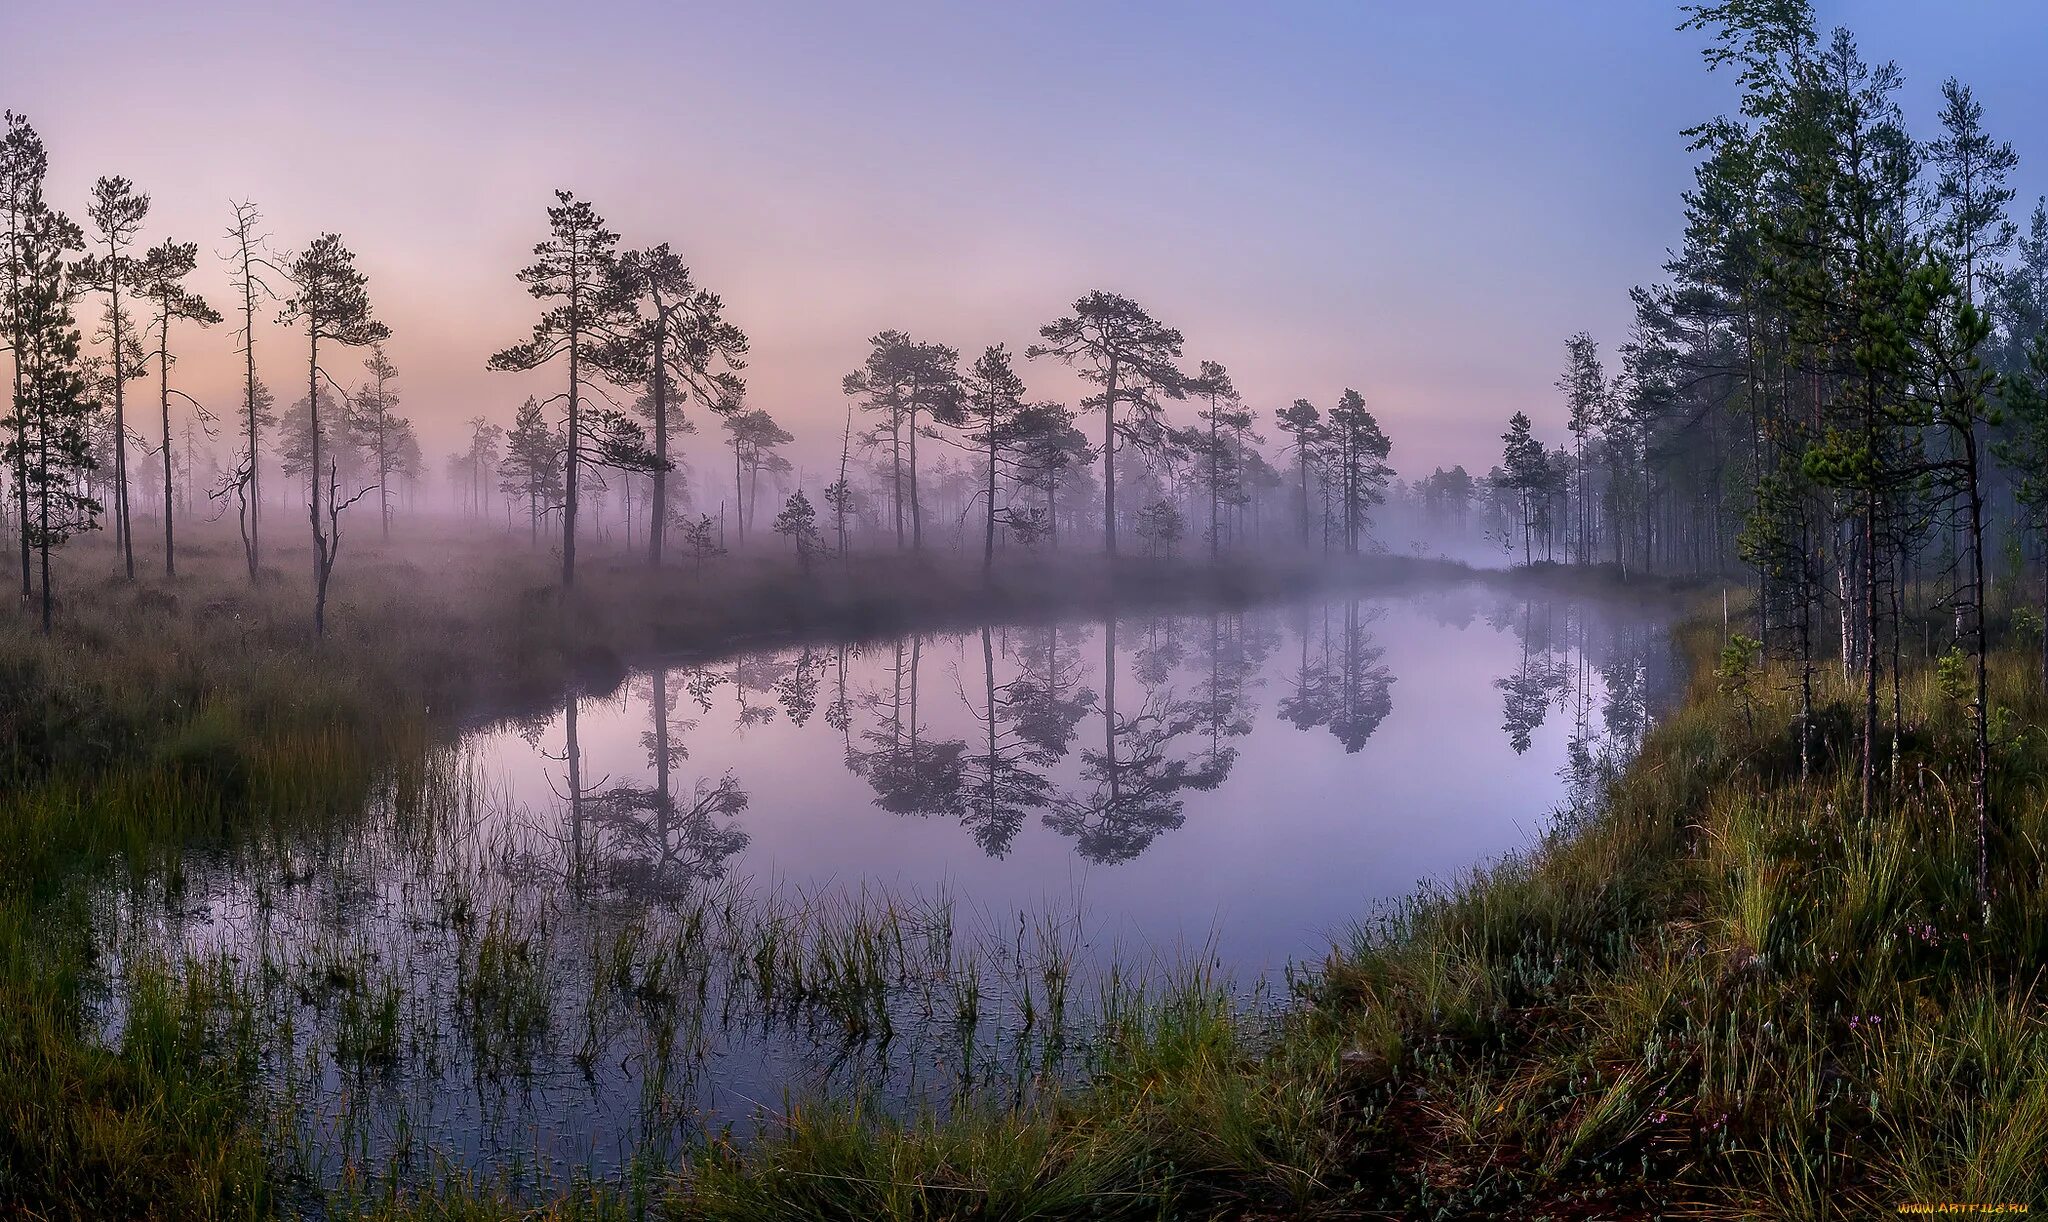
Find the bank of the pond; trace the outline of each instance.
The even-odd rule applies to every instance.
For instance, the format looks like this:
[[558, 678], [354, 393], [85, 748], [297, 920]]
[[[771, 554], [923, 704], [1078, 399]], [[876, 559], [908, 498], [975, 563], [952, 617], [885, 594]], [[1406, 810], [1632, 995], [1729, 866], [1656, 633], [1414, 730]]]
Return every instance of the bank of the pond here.
[[2048, 707], [2029, 650], [2001, 655], [1992, 692], [2007, 730], [1998, 743], [1993, 917], [1976, 916], [1966, 795], [1967, 714], [1923, 664], [1900, 693], [1907, 725], [1884, 818], [1859, 823], [1849, 691], [1829, 691], [1814, 778], [1800, 782], [1789, 705], [1752, 675], [1711, 669], [1722, 640], [1717, 616], [1682, 633], [1698, 669], [1689, 702], [1664, 720], [1597, 816], [1554, 833], [1538, 851], [1364, 929], [1270, 1039], [1240, 1031], [1198, 983], [1135, 1017], [1107, 1050], [1093, 1084], [1031, 1116], [993, 1115], [934, 1125], [878, 1125], [840, 1114], [798, 1114], [772, 1149], [714, 1154], [673, 1189], [676, 1216], [722, 1218], [1170, 1217], [1870, 1217], [1915, 1204], [2041, 1207], [2048, 1182], [2048, 1015], [2038, 989], [2048, 930], [2041, 904]]
[[[367, 554], [328, 640], [310, 639], [293, 584], [240, 585], [225, 546], [198, 550], [178, 588], [105, 582], [73, 597], [53, 641], [9, 625], [0, 670], [11, 847], [0, 870], [0, 1208], [33, 1216], [264, 1216], [295, 1206], [265, 1146], [256, 1067], [234, 1058], [248, 1011], [203, 976], [140, 982], [118, 1047], [88, 1039], [81, 1018], [95, 954], [72, 880], [111, 861], [152, 862], [267, 820], [300, 827], [351, 817], [378, 776], [466, 718], [585, 682], [615, 682], [626, 657], [784, 634], [873, 632], [910, 623], [1074, 610], [1092, 599], [1244, 598], [1324, 577], [1284, 566], [1222, 575], [1157, 564], [1134, 577], [1097, 568], [1046, 570], [1016, 589], [983, 587], [978, 575], [896, 560], [826, 580], [774, 565], [655, 576], [621, 568], [566, 599], [549, 592], [532, 560], [484, 554], [439, 564]], [[1743, 776], [1729, 705], [1707, 688], [1665, 728], [1598, 824], [1450, 897], [1424, 902], [1367, 937], [1277, 1033], [1242, 1029], [1221, 989], [1202, 979], [1123, 1010], [1100, 1045], [1089, 1090], [1047, 1098], [1027, 1114], [957, 1112], [941, 1124], [904, 1124], [843, 1112], [802, 1112], [764, 1149], [712, 1148], [682, 1168], [653, 1168], [557, 1202], [563, 1212], [697, 1216], [998, 1217], [1408, 1209], [1431, 1199], [1482, 1212], [1517, 1199], [1553, 1201], [1629, 1180], [1615, 1150], [1641, 1148], [1637, 1176], [1702, 1173], [1652, 1158], [1677, 1128], [1607, 1139], [1653, 1073], [1594, 1061], [1542, 1071], [1551, 1044], [1593, 1054], [1565, 1010], [1627, 975], [1699, 884], [1692, 817]], [[342, 1209], [448, 1217], [528, 1213], [532, 1205], [453, 1178], [433, 1196], [341, 1202]], [[1433, 566], [1396, 562], [1348, 575], [1351, 581], [1442, 578]], [[1711, 1128], [1735, 1158], [1734, 1126]], [[1475, 1183], [1459, 1181], [1466, 1166], [1493, 1168]], [[1559, 1146], [1556, 1126], [1587, 1134]]]

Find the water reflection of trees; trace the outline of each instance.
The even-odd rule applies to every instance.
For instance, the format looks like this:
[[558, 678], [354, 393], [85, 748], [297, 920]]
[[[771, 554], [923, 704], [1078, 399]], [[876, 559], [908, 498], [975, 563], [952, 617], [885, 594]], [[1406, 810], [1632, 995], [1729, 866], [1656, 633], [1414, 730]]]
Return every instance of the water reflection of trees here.
[[1514, 631], [1521, 650], [1516, 670], [1494, 682], [1502, 694], [1503, 729], [1517, 753], [1526, 752], [1553, 710], [1569, 713], [1571, 720], [1563, 775], [1575, 800], [1585, 798], [1619, 764], [1636, 752], [1650, 721], [1652, 693], [1667, 689], [1672, 680], [1666, 634], [1658, 623], [1597, 603], [1529, 599], [1498, 604], [1488, 620], [1503, 631]]
[[850, 771], [866, 780], [875, 792], [877, 805], [896, 814], [957, 816], [963, 813], [962, 787], [965, 780], [965, 740], [931, 737], [920, 715], [924, 637], [912, 636], [907, 644], [897, 640], [889, 670], [889, 691], [862, 693], [861, 703], [874, 722], [861, 736], [862, 746], [847, 746], [846, 762]]
[[[1349, 754], [1360, 753], [1391, 715], [1394, 677], [1377, 630], [1388, 612], [1371, 600], [1353, 598], [1305, 609], [1289, 627], [1283, 611], [1229, 611], [1200, 616], [1140, 616], [1088, 629], [1071, 625], [981, 629], [963, 636], [909, 636], [873, 651], [809, 647], [645, 676], [627, 694], [648, 709], [645, 778], [623, 782], [587, 776], [576, 742], [577, 710], [565, 714], [570, 873], [627, 889], [659, 893], [717, 876], [748, 841], [738, 824], [749, 797], [734, 777], [673, 778], [689, 735], [727, 689], [738, 715], [727, 736], [782, 719], [800, 731], [822, 712], [851, 773], [866, 783], [880, 809], [957, 822], [990, 857], [1005, 857], [1034, 817], [1091, 862], [1131, 860], [1185, 821], [1188, 796], [1224, 785], [1259, 717], [1269, 673], [1279, 694], [1264, 709], [1297, 729], [1326, 731]], [[1594, 604], [1500, 599], [1481, 593], [1438, 597], [1418, 613], [1457, 630], [1481, 617], [1519, 646], [1514, 669], [1495, 680], [1508, 744], [1524, 754], [1551, 716], [1567, 717], [1571, 726], [1562, 776], [1577, 795], [1635, 749], [1648, 722], [1648, 694], [1670, 678], [1658, 671], [1656, 623]]]
[[1266, 659], [1278, 642], [1278, 635], [1265, 618], [1236, 612], [1207, 616], [1206, 634], [1198, 642], [1197, 666], [1199, 677], [1192, 710], [1205, 740], [1205, 767], [1228, 769], [1237, 756], [1232, 741], [1250, 733], [1257, 717], [1252, 697]]
[[[1176, 743], [1201, 724], [1193, 702], [1178, 698], [1162, 683], [1144, 684], [1137, 711], [1125, 712], [1118, 707], [1118, 627], [1113, 618], [1103, 625], [1102, 695], [1098, 705], [1102, 748], [1081, 750], [1081, 783], [1074, 792], [1062, 796], [1045, 816], [1048, 826], [1074, 840], [1077, 852], [1092, 861], [1107, 863], [1129, 860], [1145, 850], [1160, 833], [1182, 826], [1186, 791], [1212, 790], [1227, 777], [1233, 757], [1205, 759], [1177, 754]], [[1159, 675], [1157, 668], [1145, 668], [1148, 674]]]
[[1494, 625], [1513, 628], [1520, 644], [1520, 658], [1515, 672], [1495, 681], [1495, 687], [1502, 692], [1503, 729], [1515, 754], [1525, 754], [1531, 747], [1535, 733], [1546, 721], [1553, 702], [1569, 693], [1569, 676], [1557, 661], [1553, 649], [1551, 603], [1524, 600], [1517, 617], [1512, 611], [1491, 618]]
[[564, 711], [566, 798], [569, 809], [569, 877], [573, 886], [596, 884], [652, 898], [680, 896], [699, 882], [724, 877], [728, 860], [750, 842], [735, 820], [748, 806], [749, 796], [731, 772], [716, 778], [698, 778], [679, 791], [674, 775], [678, 762], [688, 757], [684, 736], [697, 722], [676, 717], [679, 695], [690, 695], [708, 712], [710, 688], [699, 671], [677, 675], [658, 667], [630, 686], [627, 694], [644, 699], [651, 724], [639, 737], [646, 759], [646, 781], [588, 778], [584, 764], [578, 701], [572, 696]]
[[[1053, 785], [1043, 770], [1058, 761], [1064, 749], [1049, 749], [1019, 725], [1016, 700], [1020, 689], [1035, 702], [1030, 709], [1043, 718], [1043, 690], [1021, 677], [997, 684], [993, 632], [985, 625], [980, 632], [982, 676], [979, 706], [973, 709], [981, 730], [974, 754], [964, 757], [962, 781], [963, 823], [983, 850], [993, 857], [1004, 857], [1030, 813], [1046, 808], [1053, 798]], [[1065, 735], [1071, 739], [1071, 721]], [[1056, 717], [1050, 728], [1057, 733]]]
[[1300, 653], [1288, 693], [1277, 703], [1280, 717], [1300, 730], [1327, 727], [1349, 755], [1359, 752], [1391, 711], [1392, 673], [1383, 663], [1385, 652], [1374, 640], [1369, 627], [1383, 615], [1383, 608], [1362, 606], [1360, 599], [1344, 602], [1334, 624], [1331, 606], [1323, 605], [1318, 622], [1305, 614], [1297, 625]]
[[1014, 650], [1019, 672], [1009, 685], [1004, 706], [1015, 733], [1037, 752], [1042, 762], [1050, 766], [1069, 752], [1079, 724], [1095, 701], [1095, 694], [1079, 680], [1083, 669], [1076, 631], [1070, 628], [1050, 625], [1018, 631]]

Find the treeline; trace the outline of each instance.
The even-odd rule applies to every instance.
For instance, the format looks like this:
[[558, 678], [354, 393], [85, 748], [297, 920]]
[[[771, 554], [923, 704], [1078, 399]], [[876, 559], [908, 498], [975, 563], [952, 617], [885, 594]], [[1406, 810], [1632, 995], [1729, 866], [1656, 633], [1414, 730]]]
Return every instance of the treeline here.
[[[1256, 416], [1217, 361], [1185, 362], [1182, 335], [1127, 297], [1094, 291], [1019, 351], [999, 341], [970, 358], [954, 347], [883, 329], [840, 387], [847, 403], [833, 468], [793, 481], [789, 430], [746, 396], [747, 335], [668, 243], [629, 249], [588, 202], [558, 191], [545, 238], [516, 278], [540, 304], [532, 333], [490, 358], [492, 371], [555, 370], [561, 390], [528, 400], [505, 420], [476, 417], [444, 469], [449, 504], [559, 549], [563, 584], [574, 583], [579, 541], [623, 539], [656, 566], [680, 552], [696, 562], [751, 541], [777, 539], [806, 565], [868, 545], [923, 550], [936, 524], [989, 567], [1005, 548], [1055, 548], [1083, 533], [1112, 554], [1136, 545], [1156, 556], [1196, 540], [1209, 555], [1275, 541], [1346, 554], [1374, 548], [1373, 514], [1399, 486], [1387, 462], [1392, 445], [1358, 391], [1346, 389], [1326, 411], [1303, 399], [1270, 414], [1282, 442], [1268, 458]], [[232, 297], [216, 306], [187, 286], [201, 262], [198, 244], [147, 233], [151, 198], [123, 177], [100, 177], [87, 194], [82, 227], [48, 201], [46, 148], [26, 118], [9, 112], [0, 154], [4, 336], [13, 371], [12, 409], [4, 419], [7, 500], [20, 550], [22, 598], [52, 615], [51, 552], [82, 531], [111, 528], [126, 576], [135, 576], [138, 521], [155, 516], [164, 574], [176, 575], [178, 523], [196, 513], [238, 521], [251, 580], [258, 580], [277, 509], [312, 541], [315, 625], [320, 628], [349, 513], [375, 510], [381, 534], [417, 502], [430, 473], [354, 252], [332, 232], [288, 253], [269, 242], [253, 204], [233, 207], [220, 251]], [[239, 404], [205, 406], [179, 385], [176, 363], [223, 322], [241, 365]], [[1073, 403], [1030, 393], [1024, 375], [1034, 365], [1062, 368], [1085, 389]], [[258, 344], [259, 322], [276, 319], [299, 333], [298, 351]], [[282, 410], [261, 369], [294, 368], [295, 402]], [[690, 468], [682, 441], [701, 427], [718, 431]], [[1471, 483], [1463, 480], [1452, 517], [1462, 518]], [[99, 319], [88, 343], [79, 319]]]
[[[769, 411], [746, 402], [747, 337], [667, 246], [627, 251], [587, 202], [559, 192], [546, 239], [519, 278], [546, 304], [530, 339], [493, 357], [492, 369], [523, 372], [555, 364], [567, 381], [556, 397], [523, 403], [509, 430], [479, 418], [449, 471], [467, 512], [517, 516], [537, 543], [546, 523], [559, 540], [565, 584], [574, 581], [577, 521], [585, 505], [619, 503], [622, 533], [656, 565], [678, 545], [697, 562], [764, 534], [783, 536], [803, 565], [865, 545], [924, 551], [937, 523], [953, 525], [948, 545], [974, 550], [989, 568], [1002, 547], [1056, 547], [1098, 514], [1102, 550], [1118, 554], [1122, 531], [1156, 556], [1198, 534], [1212, 557], [1247, 542], [1291, 485], [1262, 453], [1254, 417], [1217, 361], [1185, 368], [1182, 335], [1124, 296], [1090, 291], [1018, 353], [999, 341], [968, 360], [959, 348], [890, 329], [871, 336], [866, 357], [840, 383], [846, 403], [836, 462], [805, 489], [784, 449], [796, 439]], [[1348, 553], [1372, 546], [1367, 529], [1392, 480], [1389, 441], [1356, 390], [1345, 390], [1327, 416], [1304, 400], [1274, 415], [1295, 440], [1301, 539]], [[1067, 367], [1092, 391], [1073, 404], [1031, 394], [1023, 373], [1036, 360]], [[703, 421], [720, 435], [691, 471], [676, 441]], [[717, 487], [717, 519], [705, 509]], [[764, 510], [763, 476], [773, 490]]]
[[[1684, 202], [1684, 234], [1661, 283], [1633, 291], [1636, 320], [1611, 378], [1590, 335], [1572, 336], [1561, 386], [1572, 445], [1546, 449], [1517, 412], [1488, 485], [1505, 491], [1522, 553], [1690, 572], [1747, 572], [1755, 590], [1755, 636], [1738, 636], [1732, 648], [1786, 661], [1799, 689], [1799, 769], [1812, 770], [1819, 668], [1837, 664], [1858, 690], [1863, 815], [1882, 807], [1901, 747], [1900, 684], [1909, 645], [1931, 653], [1939, 624], [1943, 680], [1970, 709], [1975, 739], [1973, 790], [1982, 888], [1993, 720], [1986, 679], [1987, 607], [1995, 582], [2018, 585], [2028, 558], [2048, 555], [2048, 201], [2035, 203], [2023, 230], [2013, 213], [2015, 152], [1991, 133], [1969, 86], [1950, 78], [1932, 128], [1918, 137], [1897, 102], [1903, 76], [1894, 64], [1869, 62], [1846, 29], [1821, 37], [1805, 3], [1732, 1], [1686, 7], [1684, 28], [1707, 34], [1706, 62], [1740, 83], [1739, 109], [1685, 133], [1701, 159]], [[2010, 597], [2016, 627], [2039, 634], [2043, 619]]]

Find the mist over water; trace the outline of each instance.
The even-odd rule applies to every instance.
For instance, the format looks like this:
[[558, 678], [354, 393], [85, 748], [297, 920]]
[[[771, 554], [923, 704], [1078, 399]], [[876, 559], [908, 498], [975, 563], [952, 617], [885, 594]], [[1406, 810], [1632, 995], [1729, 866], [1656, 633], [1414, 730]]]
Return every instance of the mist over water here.
[[687, 1139], [729, 1128], [742, 1137], [794, 1099], [864, 1097], [889, 1110], [944, 1106], [970, 1088], [1021, 1097], [1084, 1072], [1090, 1027], [1128, 991], [1203, 972], [1228, 983], [1248, 1009], [1283, 999], [1289, 965], [1312, 968], [1361, 916], [1525, 846], [1628, 756], [1675, 679], [1660, 615], [1604, 601], [1512, 596], [1469, 583], [1405, 594], [917, 635], [858, 645], [813, 644], [640, 670], [611, 693], [584, 693], [550, 715], [478, 729], [384, 792], [353, 828], [251, 843], [105, 892], [99, 914], [112, 955], [101, 1028], [115, 1039], [134, 1001], [120, 985], [128, 961], [189, 955], [186, 977], [224, 972], [250, 994], [267, 1080], [306, 1111], [296, 1153], [316, 1180], [522, 1165], [540, 1177], [673, 1153]]

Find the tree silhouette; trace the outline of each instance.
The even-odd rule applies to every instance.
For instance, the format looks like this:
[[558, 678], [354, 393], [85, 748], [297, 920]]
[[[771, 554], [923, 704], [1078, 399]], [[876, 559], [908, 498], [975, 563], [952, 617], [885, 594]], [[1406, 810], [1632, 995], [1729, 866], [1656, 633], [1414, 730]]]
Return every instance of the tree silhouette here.
[[1243, 616], [1211, 612], [1207, 617], [1207, 633], [1201, 649], [1206, 667], [1189, 712], [1208, 739], [1202, 768], [1228, 770], [1236, 756], [1230, 741], [1249, 734], [1255, 722], [1250, 690], [1260, 682], [1257, 677], [1274, 641]]
[[241, 299], [241, 326], [238, 331], [244, 363], [243, 427], [246, 439], [246, 475], [237, 490], [243, 524], [246, 562], [251, 581], [256, 580], [260, 564], [261, 469], [260, 452], [260, 429], [271, 422], [267, 413], [273, 397], [257, 378], [255, 352], [255, 321], [258, 298], [277, 301], [278, 295], [265, 274], [288, 276], [265, 252], [265, 239], [255, 230], [262, 217], [252, 203], [234, 204], [234, 220], [226, 234], [234, 248], [224, 256], [231, 264], [231, 284]]
[[590, 204], [565, 191], [556, 191], [557, 205], [547, 209], [550, 236], [534, 247], [535, 261], [516, 275], [534, 298], [555, 303], [544, 310], [528, 340], [491, 356], [487, 367], [500, 371], [532, 371], [560, 357], [567, 357], [562, 583], [566, 587], [574, 585], [578, 502], [582, 477], [580, 469], [586, 435], [583, 414], [587, 359], [593, 347], [615, 337], [632, 324], [629, 285], [615, 270], [618, 235], [610, 231]]
[[[1102, 389], [1083, 401], [1082, 408], [1103, 414], [1104, 551], [1116, 555], [1115, 462], [1119, 439], [1142, 451], [1158, 448], [1166, 442], [1163, 399], [1184, 399], [1190, 382], [1174, 363], [1181, 357], [1182, 333], [1159, 323], [1129, 298], [1094, 290], [1076, 302], [1072, 314], [1041, 327], [1042, 342], [1027, 349], [1027, 357], [1052, 356], [1075, 368], [1084, 380]], [[1116, 414], [1120, 404], [1129, 410], [1121, 421]]]
[[1246, 498], [1243, 474], [1244, 438], [1252, 419], [1224, 366], [1205, 359], [1189, 388], [1208, 404], [1199, 414], [1204, 427], [1186, 430], [1183, 443], [1200, 461], [1209, 511], [1208, 540], [1211, 563], [1220, 558], [1224, 506], [1242, 504]]
[[1000, 344], [987, 348], [969, 372], [965, 384], [968, 413], [976, 431], [969, 433], [966, 440], [981, 451], [985, 464], [985, 522], [983, 556], [983, 573], [992, 572], [998, 514], [997, 499], [999, 477], [1009, 449], [1019, 441], [1019, 419], [1027, 410], [1022, 401], [1024, 384], [1014, 371], [1008, 351]]
[[992, 857], [1004, 857], [1031, 811], [1046, 809], [1054, 794], [1049, 778], [1035, 767], [1051, 764], [1058, 756], [1041, 748], [1019, 725], [1013, 700], [1019, 680], [999, 685], [995, 678], [993, 633], [985, 624], [980, 631], [982, 658], [982, 702], [975, 714], [984, 731], [977, 751], [963, 760], [963, 822], [979, 846]]
[[1049, 625], [1040, 630], [1022, 632], [1017, 650], [1021, 673], [1010, 683], [1006, 698], [1007, 712], [1018, 736], [1032, 749], [1034, 759], [1047, 764], [1064, 757], [1070, 750], [1079, 724], [1095, 701], [1095, 693], [1079, 683], [1078, 674], [1081, 665], [1077, 646], [1069, 639], [1068, 630]]
[[[166, 241], [150, 249], [134, 269], [138, 294], [151, 302], [156, 312], [157, 340], [153, 353], [159, 371], [165, 553], [165, 573], [168, 578], [176, 575], [175, 556], [173, 470], [170, 404], [173, 391], [169, 382], [171, 322], [190, 321], [206, 327], [221, 321], [221, 315], [197, 295], [184, 288], [183, 281], [197, 266], [197, 244]], [[204, 410], [188, 395], [176, 391], [195, 410]]]
[[1280, 431], [1293, 436], [1299, 482], [1299, 520], [1302, 547], [1307, 548], [1310, 544], [1309, 521], [1309, 476], [1321, 450], [1325, 435], [1319, 410], [1306, 399], [1297, 399], [1289, 407], [1276, 411], [1276, 424]]
[[25, 431], [30, 414], [23, 411], [31, 336], [32, 303], [27, 298], [32, 286], [31, 230], [34, 225], [49, 223], [41, 186], [48, 168], [46, 147], [25, 117], [10, 110], [0, 117], [5, 129], [0, 135], [0, 221], [4, 221], [4, 245], [0, 245], [0, 270], [7, 278], [4, 317], [13, 381], [11, 456], [19, 538], [21, 600], [26, 605], [33, 593], [28, 461], [31, 448]]
[[752, 519], [760, 472], [765, 469], [774, 476], [791, 470], [791, 465], [779, 452], [781, 447], [794, 440], [793, 435], [781, 428], [767, 411], [757, 408], [727, 413], [722, 422], [735, 460], [735, 517], [740, 537], [744, 539], [747, 523]]
[[1392, 444], [1357, 391], [1347, 388], [1328, 416], [1329, 450], [1342, 513], [1342, 528], [1346, 554], [1356, 554], [1371, 511], [1385, 501], [1385, 489], [1394, 472], [1386, 462]]
[[124, 386], [131, 376], [127, 355], [135, 345], [121, 298], [124, 284], [133, 287], [138, 275], [137, 260], [127, 252], [149, 211], [149, 195], [137, 193], [129, 179], [103, 176], [95, 181], [87, 212], [103, 254], [97, 251], [80, 262], [74, 273], [80, 284], [108, 295], [107, 323], [112, 364], [109, 382], [113, 409], [114, 513], [116, 541], [122, 551], [126, 576], [131, 582], [135, 576], [126, 449], [127, 431]]
[[561, 434], [549, 428], [537, 401], [529, 395], [516, 414], [513, 428], [506, 435], [506, 454], [499, 464], [500, 490], [508, 495], [523, 497], [529, 508], [530, 541], [537, 544], [540, 518], [558, 505], [563, 493], [562, 457], [565, 444]]
[[53, 549], [78, 532], [94, 529], [101, 506], [79, 488], [92, 463], [86, 425], [100, 405], [89, 399], [80, 366], [80, 338], [70, 311], [71, 292], [67, 280], [67, 254], [83, 247], [83, 233], [69, 219], [47, 207], [38, 188], [30, 190], [20, 216], [11, 218], [13, 243], [10, 261], [10, 340], [18, 389], [5, 424], [8, 428], [7, 457], [15, 471], [24, 547], [40, 557], [41, 627], [46, 637], [52, 631], [53, 593], [50, 557]]
[[1056, 547], [1058, 531], [1058, 496], [1061, 483], [1068, 472], [1082, 467], [1093, 458], [1093, 450], [1074, 424], [1072, 412], [1059, 403], [1041, 402], [1022, 409], [1013, 419], [1017, 482], [1041, 493], [1044, 508], [1024, 511], [1013, 506], [1006, 517], [1011, 528], [1027, 540], [1036, 540], [1041, 534]]
[[340, 544], [341, 513], [363, 494], [359, 491], [345, 503], [335, 501], [341, 488], [332, 462], [326, 472], [327, 496], [322, 504], [322, 430], [319, 417], [322, 370], [318, 360], [322, 341], [349, 347], [372, 345], [390, 337], [388, 327], [373, 319], [365, 275], [356, 268], [353, 255], [335, 233], [324, 233], [290, 263], [294, 294], [285, 305], [282, 321], [303, 326], [308, 339], [308, 382], [310, 498], [309, 516], [314, 547], [315, 577], [315, 634], [323, 634], [329, 585]]
[[962, 421], [964, 399], [956, 349], [940, 344], [918, 343], [903, 332], [884, 331], [870, 338], [870, 352], [862, 367], [844, 377], [842, 391], [860, 401], [864, 409], [885, 417], [876, 428], [885, 429], [890, 442], [893, 516], [898, 547], [904, 546], [906, 489], [911, 547], [922, 550], [922, 511], [918, 477], [917, 444], [923, 416], [941, 424], [956, 425]]
[[774, 533], [782, 535], [790, 540], [798, 558], [800, 568], [804, 573], [809, 574], [813, 557], [823, 547], [823, 540], [816, 526], [816, 511], [800, 488], [791, 494], [772, 526]]
[[1329, 724], [1335, 714], [1337, 700], [1329, 647], [1328, 606], [1320, 608], [1322, 624], [1322, 642], [1312, 656], [1311, 650], [1314, 634], [1308, 607], [1301, 608], [1296, 627], [1299, 655], [1288, 693], [1279, 699], [1276, 710], [1282, 719], [1301, 731]]
[[645, 677], [651, 727], [641, 738], [647, 756], [652, 785], [614, 784], [583, 802], [594, 830], [604, 840], [606, 875], [614, 887], [649, 898], [673, 898], [686, 893], [696, 883], [724, 877], [729, 859], [748, 845], [750, 837], [735, 824], [749, 804], [749, 796], [730, 772], [717, 780], [701, 779], [679, 796], [672, 781], [676, 761], [687, 757], [671, 715], [673, 693], [668, 670], [657, 667]]
[[646, 312], [625, 330], [604, 362], [627, 384], [646, 386], [645, 413], [654, 430], [648, 545], [650, 565], [660, 565], [670, 512], [667, 477], [675, 465], [670, 453], [670, 430], [691, 428], [675, 414], [689, 394], [715, 413], [734, 412], [746, 392], [741, 375], [749, 345], [744, 333], [724, 317], [720, 297], [698, 286], [680, 257], [665, 244], [625, 253], [614, 266], [627, 298], [644, 303]]
[[1514, 673], [1495, 681], [1495, 687], [1503, 693], [1503, 730], [1516, 754], [1525, 754], [1532, 745], [1534, 731], [1544, 725], [1552, 701], [1567, 690], [1568, 675], [1552, 660], [1548, 608], [1541, 627], [1533, 619], [1533, 604], [1525, 601], [1522, 606], [1518, 634], [1521, 644], [1520, 660]]
[[389, 540], [391, 514], [390, 495], [394, 462], [394, 445], [398, 431], [406, 422], [392, 411], [400, 400], [393, 383], [397, 372], [380, 342], [373, 345], [371, 356], [363, 362], [371, 381], [356, 397], [359, 408], [356, 424], [374, 458], [382, 537]]
[[1367, 626], [1380, 615], [1378, 609], [1362, 612], [1357, 599], [1345, 603], [1343, 634], [1332, 676], [1334, 680], [1329, 724], [1332, 734], [1342, 743], [1347, 754], [1357, 754], [1391, 711], [1392, 674], [1382, 663], [1385, 651], [1374, 643]]

